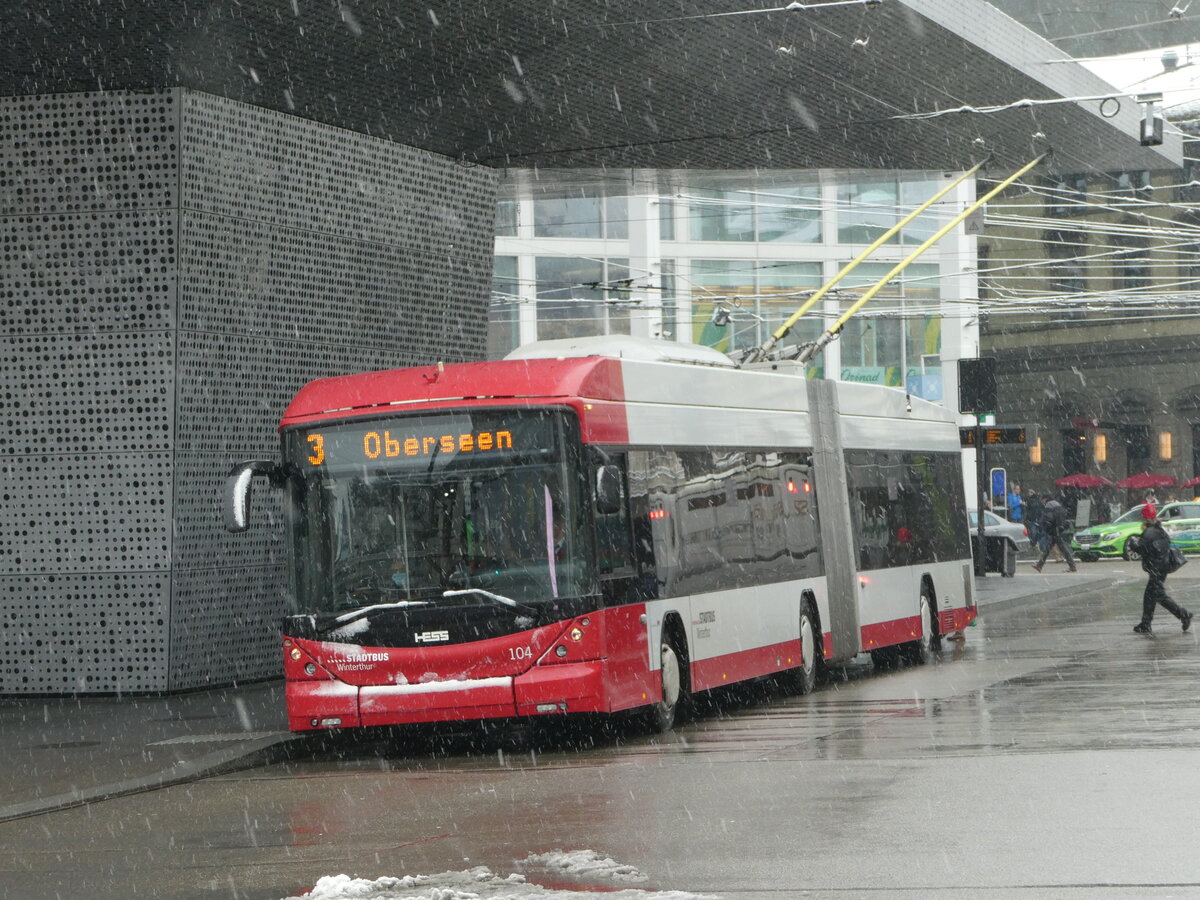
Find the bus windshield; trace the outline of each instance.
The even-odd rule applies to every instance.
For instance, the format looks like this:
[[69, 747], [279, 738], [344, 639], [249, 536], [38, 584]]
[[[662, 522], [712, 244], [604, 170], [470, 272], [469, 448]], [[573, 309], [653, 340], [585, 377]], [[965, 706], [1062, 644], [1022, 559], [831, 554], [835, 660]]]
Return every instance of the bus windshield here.
[[583, 527], [584, 480], [578, 427], [565, 411], [474, 411], [355, 422], [286, 432], [284, 442], [290, 477], [288, 512], [294, 548], [297, 613], [340, 613], [377, 605], [508, 602], [528, 606], [593, 593], [595, 586], [589, 530]]

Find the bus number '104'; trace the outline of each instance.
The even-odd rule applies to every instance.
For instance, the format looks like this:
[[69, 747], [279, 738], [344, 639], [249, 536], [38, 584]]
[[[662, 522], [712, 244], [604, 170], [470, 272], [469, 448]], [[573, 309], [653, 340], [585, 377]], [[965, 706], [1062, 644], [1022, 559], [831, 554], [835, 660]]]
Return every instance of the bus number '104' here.
[[510, 648], [510, 659], [517, 660], [526, 660], [532, 658], [532, 651], [530, 647], [526, 646], [524, 647], [520, 647]]

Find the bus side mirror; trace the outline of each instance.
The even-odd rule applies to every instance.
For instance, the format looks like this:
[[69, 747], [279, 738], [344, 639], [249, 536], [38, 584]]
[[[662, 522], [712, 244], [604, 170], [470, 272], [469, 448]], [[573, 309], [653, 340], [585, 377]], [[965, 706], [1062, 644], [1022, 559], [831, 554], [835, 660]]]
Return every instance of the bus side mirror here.
[[270, 460], [250, 460], [234, 466], [226, 480], [223, 499], [223, 512], [225, 529], [232, 533], [244, 532], [248, 527], [248, 512], [251, 480], [256, 476], [265, 476], [271, 479], [273, 485], [281, 484], [281, 469]]
[[609, 464], [599, 466], [596, 471], [596, 498], [597, 512], [605, 515], [619, 512], [621, 507], [621, 474], [619, 466]]

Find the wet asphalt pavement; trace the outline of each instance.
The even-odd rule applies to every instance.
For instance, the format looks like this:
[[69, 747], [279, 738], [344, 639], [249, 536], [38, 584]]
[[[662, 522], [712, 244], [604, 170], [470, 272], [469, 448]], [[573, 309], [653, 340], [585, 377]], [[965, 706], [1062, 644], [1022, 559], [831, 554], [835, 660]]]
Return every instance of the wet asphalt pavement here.
[[[764, 687], [725, 694], [673, 734], [654, 738], [633, 731], [564, 735], [513, 729], [442, 734], [418, 729], [325, 744], [292, 740], [269, 727], [273, 686], [250, 687], [254, 702], [217, 713], [210, 733], [194, 720], [181, 744], [128, 737], [129, 746], [157, 743], [163, 756], [134, 773], [134, 749], [110, 775], [124, 774], [125, 791], [103, 791], [121, 779], [69, 775], [70, 754], [90, 750], [99, 770], [103, 755], [70, 742], [87, 740], [84, 703], [71, 732], [47, 709], [46, 731], [34, 733], [32, 706], [21, 710], [30, 734], [20, 746], [12, 738], [16, 700], [0, 707], [0, 747], [12, 761], [0, 814], [27, 805], [21, 817], [0, 823], [0, 897], [284, 897], [302, 892], [322, 875], [396, 876], [488, 866], [498, 873], [529, 872], [529, 853], [591, 848], [647, 874], [643, 890], [679, 890], [733, 898], [894, 896], [1081, 897], [1200, 897], [1200, 649], [1196, 632], [1181, 635], [1177, 621], [1160, 613], [1153, 639], [1130, 633], [1139, 612], [1142, 578], [1131, 563], [1082, 565], [1079, 576], [1035, 575], [1024, 564], [1015, 579], [982, 580], [983, 620], [959, 643], [946, 642], [937, 665], [875, 674], [867, 663], [832, 673], [813, 695], [800, 698]], [[239, 768], [232, 749], [261, 753], [291, 752], [285, 761], [156, 788], [154, 773], [207, 760], [219, 770]], [[1176, 599], [1200, 612], [1200, 580], [1186, 569], [1167, 583]], [[29, 784], [35, 769], [47, 774], [44, 790]], [[614, 884], [581, 882], [579, 890], [612, 890]], [[111, 799], [83, 802], [88, 786]], [[73, 792], [79, 805], [45, 803]], [[193, 714], [204, 716], [204, 698], [195, 698]]]

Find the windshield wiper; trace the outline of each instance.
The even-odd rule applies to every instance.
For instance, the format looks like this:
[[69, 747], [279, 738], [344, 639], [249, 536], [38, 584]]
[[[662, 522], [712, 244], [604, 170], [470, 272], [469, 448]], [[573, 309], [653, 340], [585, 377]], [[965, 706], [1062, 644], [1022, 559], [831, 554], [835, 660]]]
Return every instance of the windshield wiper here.
[[507, 597], [479, 588], [465, 588], [467, 589], [449, 590], [443, 591], [442, 596], [446, 598], [467, 595], [480, 595], [496, 603], [531, 614], [536, 615], [536, 609]]
[[340, 626], [353, 622], [370, 615], [377, 610], [403, 608], [413, 606], [429, 606], [431, 601], [399, 601], [397, 602], [376, 604], [358, 609], [352, 612], [337, 616], [333, 621], [333, 626]]

